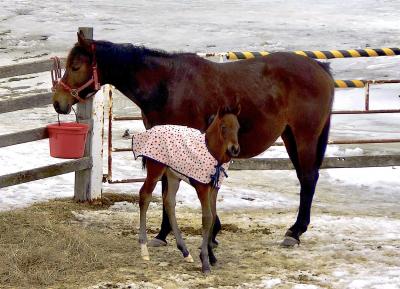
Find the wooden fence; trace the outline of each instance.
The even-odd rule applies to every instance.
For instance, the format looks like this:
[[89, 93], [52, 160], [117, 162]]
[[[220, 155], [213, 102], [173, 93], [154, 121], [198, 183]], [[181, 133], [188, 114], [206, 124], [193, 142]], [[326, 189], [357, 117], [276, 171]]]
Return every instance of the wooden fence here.
[[[98, 93], [97, 95], [83, 104], [79, 102], [77, 110], [77, 117], [79, 121], [89, 124], [89, 131], [84, 156], [82, 159], [69, 160], [56, 164], [36, 168], [0, 176], [0, 188], [6, 187], [36, 180], [68, 173], [75, 172], [75, 181], [74, 198], [79, 201], [93, 200], [101, 196], [103, 174], [102, 173], [102, 140], [104, 119], [103, 106], [104, 106], [102, 93]], [[52, 93], [43, 93], [25, 97], [0, 101], [0, 114], [38, 107], [46, 106], [52, 103], [51, 97]], [[46, 127], [42, 127], [34, 129], [21, 131], [4, 135], [0, 135], [0, 148], [44, 139], [48, 138], [48, 133]], [[31, 63], [0, 67], [0, 78], [5, 78], [35, 73], [50, 71], [53, 62], [49, 60], [44, 60]], [[84, 33], [87, 38], [93, 38], [93, 28], [78, 28]]]
[[[101, 196], [103, 176], [102, 167], [104, 123], [104, 98], [101, 92], [83, 104], [78, 103], [77, 116], [79, 120], [90, 124], [90, 130], [86, 146], [84, 157], [76, 160], [70, 160], [57, 164], [45, 166], [0, 176], [0, 188], [68, 173], [75, 172], [75, 199], [81, 201], [92, 200]], [[329, 157], [324, 160], [321, 168], [333, 168], [395, 166], [400, 166], [400, 154], [392, 155], [341, 157]], [[238, 170], [247, 170], [294, 169], [289, 159], [281, 158], [254, 158], [243, 160], [234, 160], [231, 169]], [[44, 106], [51, 104], [51, 93], [42, 93], [26, 97], [8, 100], [0, 101], [0, 114], [21, 110]], [[0, 135], [0, 148], [49, 138], [45, 127]], [[44, 60], [31, 63], [0, 67], [0, 78], [5, 78], [35, 73], [50, 71], [53, 62], [49, 60]], [[143, 177], [133, 180], [112, 180], [112, 174], [110, 162], [112, 152], [130, 151], [130, 148], [112, 148], [109, 143], [109, 170], [106, 179], [111, 183], [115, 183], [131, 181], [143, 181]], [[86, 38], [93, 38], [93, 28], [78, 28], [85, 34]], [[116, 120], [135, 120], [139, 117], [114, 117], [111, 111], [109, 121]], [[375, 113], [375, 111], [367, 111], [367, 113]], [[389, 142], [398, 142], [398, 140], [392, 140]], [[109, 141], [113, 140], [111, 135]], [[110, 128], [109, 133], [113, 133]]]

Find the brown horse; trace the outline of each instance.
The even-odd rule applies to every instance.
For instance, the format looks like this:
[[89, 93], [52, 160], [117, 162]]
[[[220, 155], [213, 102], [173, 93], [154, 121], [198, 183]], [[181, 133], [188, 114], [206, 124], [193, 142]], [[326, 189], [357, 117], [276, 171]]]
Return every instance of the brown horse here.
[[[143, 156], [146, 160], [147, 176], [145, 181], [140, 190], [140, 227], [139, 242], [141, 246], [141, 252], [143, 260], [149, 260], [149, 255], [147, 245], [146, 220], [146, 213], [151, 199], [152, 193], [158, 181], [165, 175], [168, 177], [168, 187], [166, 191], [163, 195], [163, 204], [166, 210], [173, 231], [176, 239], [178, 249], [181, 251], [186, 261], [193, 262], [193, 258], [191, 257], [178, 227], [175, 214], [175, 199], [176, 193], [179, 187], [180, 180], [184, 180], [191, 184], [195, 189], [201, 203], [202, 213], [202, 234], [203, 238], [201, 249], [200, 258], [202, 262], [202, 270], [205, 274], [210, 272], [210, 264], [213, 265], [217, 262], [211, 245], [212, 237], [212, 230], [216, 217], [216, 204], [217, 190], [215, 189], [220, 178], [216, 176], [217, 179], [210, 178], [207, 170], [206, 182], [202, 182], [192, 177], [186, 177], [181, 171], [177, 172], [175, 166], [170, 167], [157, 160], [152, 159], [149, 155], [144, 154]], [[203, 136], [199, 133], [195, 133], [195, 138], [200, 136], [200, 141], [203, 145], [205, 151], [208, 150], [211, 156], [211, 171], [219, 170], [222, 164], [230, 161], [233, 156], [237, 156], [240, 150], [238, 139], [239, 123], [236, 116], [240, 113], [240, 108], [230, 111], [220, 109]], [[173, 148], [174, 152], [166, 152], [172, 154], [182, 162], [187, 158], [193, 157], [184, 150], [176, 152], [174, 146], [168, 146], [171, 137], [176, 135], [177, 126], [171, 127], [172, 133], [166, 130], [166, 135], [160, 135], [160, 132], [165, 132], [163, 127], [157, 126], [161, 131], [152, 131], [158, 139], [157, 145], [163, 148], [156, 148], [156, 153], [164, 149]], [[147, 142], [143, 145], [150, 145], [150, 152], [154, 147], [152, 143]], [[182, 127], [187, 138], [187, 129]], [[190, 133], [195, 130], [189, 130]], [[135, 133], [133, 137], [135, 140]], [[141, 134], [147, 134], [147, 132]]]
[[[193, 54], [183, 53], [172, 54], [127, 44], [116, 44], [105, 41], [86, 40], [82, 35], [78, 35], [78, 42], [72, 49], [68, 56], [65, 74], [55, 88], [53, 103], [56, 112], [65, 114], [69, 113], [72, 105], [91, 94], [102, 84], [111, 84], [140, 107], [146, 128], [164, 124], [173, 124], [184, 125], [202, 130], [206, 129], [209, 117], [221, 106], [233, 106], [237, 103], [241, 103], [239, 142], [241, 150], [238, 158], [250, 158], [263, 152], [281, 135], [289, 156], [295, 167], [300, 184], [300, 204], [296, 222], [287, 230], [283, 245], [293, 245], [299, 243], [301, 234], [305, 232], [309, 224], [312, 201], [327, 143], [334, 90], [334, 83], [327, 66], [304, 56], [287, 53], [274, 53], [264, 57], [230, 63], [212, 63]], [[156, 239], [163, 243], [171, 229], [167, 215], [164, 208], [161, 230]], [[213, 239], [221, 226], [217, 217], [213, 233]], [[168, 180], [166, 176], [162, 178], [162, 189], [164, 194]]]

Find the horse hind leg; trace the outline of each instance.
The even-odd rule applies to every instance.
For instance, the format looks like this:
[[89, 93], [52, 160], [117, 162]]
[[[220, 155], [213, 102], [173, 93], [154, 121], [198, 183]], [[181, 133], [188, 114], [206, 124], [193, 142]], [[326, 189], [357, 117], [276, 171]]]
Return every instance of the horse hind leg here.
[[179, 188], [180, 179], [174, 176], [172, 172], [168, 170], [167, 174], [168, 180], [168, 185], [167, 189], [166, 194], [163, 194], [163, 204], [169, 219], [170, 225], [174, 234], [177, 243], [177, 247], [182, 253], [185, 261], [190, 263], [194, 262], [193, 258], [190, 254], [184, 241], [180, 230], [177, 224], [175, 206], [176, 208], [176, 194]]
[[308, 137], [305, 135], [300, 134], [296, 137], [290, 127], [286, 128], [282, 136], [290, 158], [294, 165], [301, 186], [300, 193], [300, 204], [297, 219], [294, 225], [289, 228], [285, 235], [285, 239], [282, 243], [283, 246], [292, 246], [300, 243], [300, 237], [307, 229], [310, 222], [311, 208], [313, 198], [316, 186], [319, 176], [319, 169], [321, 165], [325, 151], [327, 143], [329, 131], [329, 119], [328, 119], [320, 135], [316, 137]]

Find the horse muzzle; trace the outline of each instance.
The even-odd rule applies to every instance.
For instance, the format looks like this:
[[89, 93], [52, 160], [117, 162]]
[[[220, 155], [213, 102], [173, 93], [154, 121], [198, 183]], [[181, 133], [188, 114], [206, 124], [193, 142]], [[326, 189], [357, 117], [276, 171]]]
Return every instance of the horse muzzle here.
[[238, 145], [233, 145], [229, 147], [228, 152], [231, 157], [237, 157], [239, 155], [240, 151], [240, 146]]
[[58, 114], [69, 114], [71, 111], [71, 105], [66, 105], [65, 107], [61, 107], [60, 103], [58, 101], [54, 101], [53, 104], [53, 106], [55, 110]]

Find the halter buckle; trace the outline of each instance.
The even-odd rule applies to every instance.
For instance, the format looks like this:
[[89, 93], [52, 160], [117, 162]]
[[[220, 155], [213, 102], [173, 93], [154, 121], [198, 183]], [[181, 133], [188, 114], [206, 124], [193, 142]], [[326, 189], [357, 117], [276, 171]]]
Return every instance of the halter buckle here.
[[74, 98], [78, 98], [79, 91], [77, 90], [79, 89], [72, 89], [71, 88], [70, 93]]

